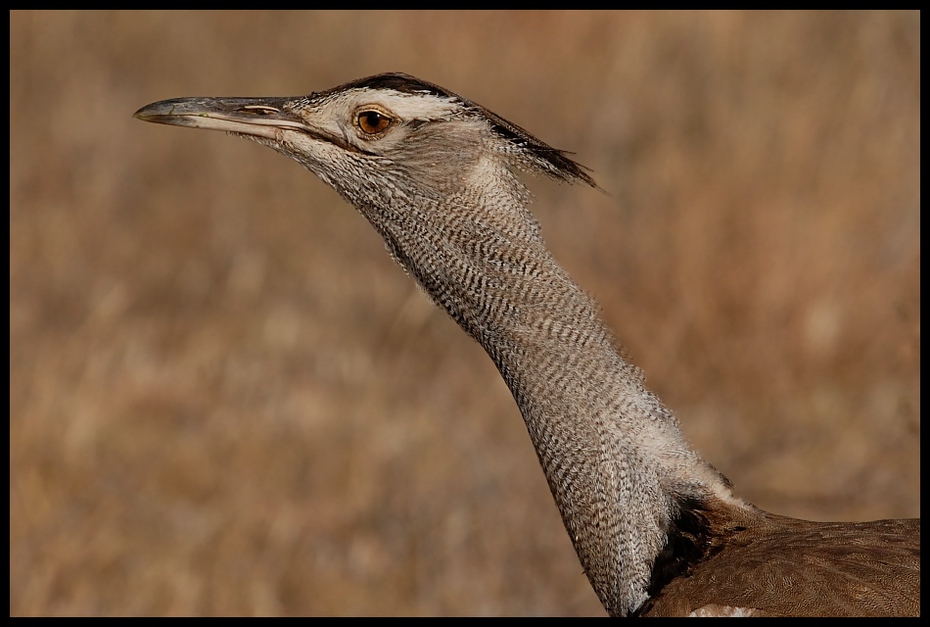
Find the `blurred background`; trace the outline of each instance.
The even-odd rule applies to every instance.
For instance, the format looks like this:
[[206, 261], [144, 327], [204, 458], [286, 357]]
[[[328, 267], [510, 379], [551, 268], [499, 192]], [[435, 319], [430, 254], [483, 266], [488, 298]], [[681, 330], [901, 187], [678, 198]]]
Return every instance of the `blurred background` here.
[[530, 180], [547, 243], [577, 281], [600, 301], [608, 324], [704, 457], [732, 480], [739, 494], [770, 511], [819, 521], [919, 516], [920, 402], [920, 13], [10, 13], [10, 613], [16, 615], [321, 615], [604, 614], [571, 548], [515, 405], [487, 356], [404, 277], [369, 224], [315, 177], [269, 149], [220, 134], [145, 124], [130, 117], [141, 105], [175, 96], [295, 96], [388, 70], [410, 72], [482, 104], [585, 163], [606, 192]]

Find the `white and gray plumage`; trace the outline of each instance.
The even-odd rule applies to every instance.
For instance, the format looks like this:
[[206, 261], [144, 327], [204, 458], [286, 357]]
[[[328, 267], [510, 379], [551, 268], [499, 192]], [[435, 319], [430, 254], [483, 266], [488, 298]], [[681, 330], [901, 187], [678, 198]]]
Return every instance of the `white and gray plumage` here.
[[299, 98], [184, 98], [153, 103], [134, 114], [144, 121], [227, 131], [262, 143], [303, 164], [361, 212], [384, 239], [393, 258], [492, 358], [517, 402], [563, 520], [587, 576], [607, 611], [612, 615], [733, 614], [772, 615], [874, 615], [919, 614], [920, 572], [920, 519], [848, 523], [816, 523], [777, 516], [758, 509], [734, 494], [728, 481], [685, 443], [674, 415], [644, 385], [643, 373], [620, 355], [593, 302], [558, 265], [544, 245], [537, 222], [527, 210], [528, 194], [517, 173], [541, 173], [563, 181], [596, 184], [574, 161], [496, 114], [437, 85], [403, 74], [381, 74]]

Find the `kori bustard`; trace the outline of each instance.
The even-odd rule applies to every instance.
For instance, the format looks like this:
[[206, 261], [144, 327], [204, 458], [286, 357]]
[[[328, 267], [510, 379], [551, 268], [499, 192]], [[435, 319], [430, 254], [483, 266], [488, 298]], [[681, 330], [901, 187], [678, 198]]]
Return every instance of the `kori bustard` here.
[[561, 516], [587, 577], [607, 611], [613, 615], [883, 615], [919, 613], [920, 571], [920, 519], [846, 523], [810, 522], [769, 514], [735, 495], [728, 481], [686, 444], [674, 415], [645, 386], [640, 370], [621, 357], [591, 298], [574, 283], [546, 249], [537, 222], [527, 209], [528, 194], [518, 174], [528, 172], [595, 186], [593, 179], [572, 159], [487, 109], [437, 85], [396, 72], [364, 78], [308, 96], [288, 98], [184, 98], [156, 102], [137, 111], [134, 117], [151, 122], [225, 131], [266, 145], [306, 166], [356, 208], [382, 236], [391, 255], [452, 318], [487, 351], [516, 400]]

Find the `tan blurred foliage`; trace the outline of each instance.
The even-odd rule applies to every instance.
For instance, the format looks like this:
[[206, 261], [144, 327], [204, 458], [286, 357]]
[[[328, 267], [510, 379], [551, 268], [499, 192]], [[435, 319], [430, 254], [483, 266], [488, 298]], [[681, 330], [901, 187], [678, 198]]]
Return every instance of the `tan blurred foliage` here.
[[466, 13], [13, 13], [11, 18], [10, 171], [10, 614], [602, 614], [581, 571], [512, 400], [486, 355], [425, 299], [389, 258], [367, 223], [313, 176], [269, 150], [225, 135], [142, 124], [130, 114], [155, 99], [197, 95], [298, 95], [383, 71], [405, 71], [448, 87], [514, 121], [588, 165], [607, 194], [538, 181], [534, 209], [555, 254], [600, 302], [609, 324], [658, 393], [678, 414], [691, 441], [748, 499], [775, 512], [820, 520], [919, 516], [920, 314], [920, 16], [915, 13]]

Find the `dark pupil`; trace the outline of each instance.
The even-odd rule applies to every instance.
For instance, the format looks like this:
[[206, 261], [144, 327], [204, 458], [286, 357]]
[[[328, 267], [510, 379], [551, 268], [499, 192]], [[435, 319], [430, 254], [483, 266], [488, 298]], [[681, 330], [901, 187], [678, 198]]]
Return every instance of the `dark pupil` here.
[[369, 112], [365, 114], [366, 124], [370, 127], [374, 128], [378, 128], [381, 121], [381, 114], [374, 112]]

